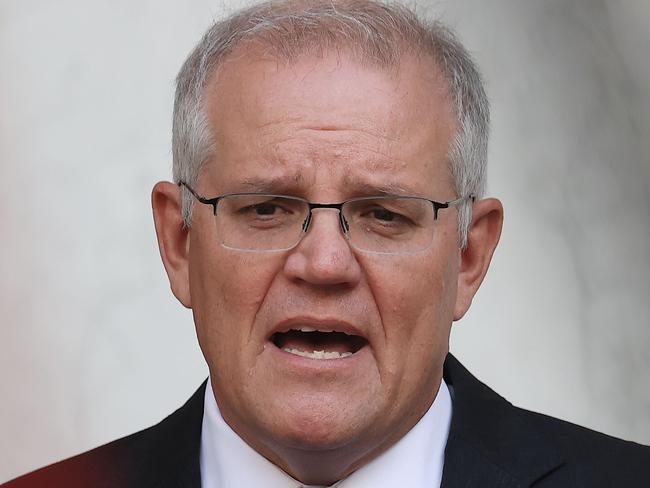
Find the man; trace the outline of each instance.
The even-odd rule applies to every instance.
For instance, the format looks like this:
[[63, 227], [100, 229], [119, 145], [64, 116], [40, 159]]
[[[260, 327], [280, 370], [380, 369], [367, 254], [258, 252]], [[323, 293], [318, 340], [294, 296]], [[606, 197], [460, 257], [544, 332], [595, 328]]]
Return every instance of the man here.
[[423, 23], [407, 10], [366, 0], [278, 1], [253, 7], [211, 27], [179, 73], [174, 116], [174, 180], [155, 185], [152, 201], [161, 256], [175, 297], [193, 312], [199, 342], [209, 367], [210, 378], [183, 407], [156, 426], [11, 482], [7, 487], [42, 486], [224, 487], [239, 486], [297, 487], [302, 485], [443, 487], [650, 486], [650, 449], [516, 408], [472, 377], [448, 351], [451, 325], [465, 314], [485, 274], [500, 234], [503, 212], [499, 200], [484, 197], [489, 109], [479, 74], [464, 50], [443, 26]]

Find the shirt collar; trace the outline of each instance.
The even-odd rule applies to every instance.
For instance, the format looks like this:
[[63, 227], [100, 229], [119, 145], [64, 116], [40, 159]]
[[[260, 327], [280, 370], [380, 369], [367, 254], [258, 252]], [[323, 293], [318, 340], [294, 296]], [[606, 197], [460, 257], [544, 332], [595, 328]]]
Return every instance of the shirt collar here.
[[[452, 404], [450, 394], [444, 379], [433, 403], [427, 412], [413, 428], [395, 444], [376, 458], [333, 486], [340, 488], [355, 488], [371, 486], [407, 486], [415, 488], [428, 488], [440, 486], [444, 461], [444, 452], [447, 441], [452, 413]], [[200, 463], [202, 488], [226, 488], [236, 486], [263, 486], [267, 488], [298, 488], [307, 486], [294, 479], [254, 450], [235, 433], [222, 418], [215, 400], [209, 378], [205, 393], [200, 452]]]

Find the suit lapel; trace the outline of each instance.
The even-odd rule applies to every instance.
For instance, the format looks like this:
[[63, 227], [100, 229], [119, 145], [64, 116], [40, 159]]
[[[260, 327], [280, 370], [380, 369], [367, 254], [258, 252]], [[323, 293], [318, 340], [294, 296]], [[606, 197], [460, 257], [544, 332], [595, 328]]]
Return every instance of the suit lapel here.
[[442, 487], [447, 488], [498, 487], [507, 488], [528, 487], [547, 474], [563, 465], [563, 461], [558, 449], [543, 431], [530, 421], [532, 414], [523, 413], [471, 375], [450, 353], [444, 364], [444, 377], [452, 392], [453, 412], [449, 436], [445, 454]]
[[199, 461], [200, 453], [200, 444], [206, 383], [205, 381], [186, 403], [163, 421], [160, 425], [161, 429], [158, 433], [160, 442], [159, 449], [159, 458], [161, 465], [154, 468], [157, 474], [152, 486], [156, 488], [201, 488], [200, 465]]
[[445, 461], [441, 488], [520, 488], [524, 485], [501, 467], [496, 465], [472, 445], [457, 439], [450, 440], [445, 451]]

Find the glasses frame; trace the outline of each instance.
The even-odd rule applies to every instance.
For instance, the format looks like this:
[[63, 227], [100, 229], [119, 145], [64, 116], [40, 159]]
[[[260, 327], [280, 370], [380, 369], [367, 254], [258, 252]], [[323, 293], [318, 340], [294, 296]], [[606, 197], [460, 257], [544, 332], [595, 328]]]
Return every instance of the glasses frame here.
[[[307, 232], [310, 226], [312, 219], [312, 210], [327, 208], [338, 210], [340, 227], [345, 237], [349, 239], [349, 225], [342, 211], [343, 206], [348, 203], [368, 200], [389, 199], [400, 198], [418, 200], [429, 202], [433, 206], [434, 216], [434, 221], [438, 220], [438, 214], [439, 210], [456, 206], [467, 200], [475, 201], [475, 195], [469, 195], [445, 202], [440, 202], [417, 196], [391, 195], [383, 195], [351, 198], [339, 203], [313, 203], [303, 198], [294, 196], [269, 193], [249, 192], [240, 192], [228, 193], [209, 198], [200, 195], [189, 185], [183, 181], [178, 181], [178, 187], [184, 187], [202, 204], [213, 206], [213, 215], [217, 216], [217, 208], [219, 201], [226, 197], [233, 196], [248, 196], [261, 195], [273, 197], [285, 198], [302, 202], [308, 204], [308, 215], [302, 225], [302, 235], [293, 246], [283, 249], [260, 250], [250, 249], [242, 249], [225, 246], [222, 242], [222, 246], [232, 249], [247, 252], [277, 252], [290, 250], [296, 246]], [[391, 252], [373, 251], [359, 248], [360, 251], [376, 254], [404, 254]], [[415, 252], [420, 252], [429, 248], [426, 248]], [[357, 248], [350, 242], [350, 246]]]

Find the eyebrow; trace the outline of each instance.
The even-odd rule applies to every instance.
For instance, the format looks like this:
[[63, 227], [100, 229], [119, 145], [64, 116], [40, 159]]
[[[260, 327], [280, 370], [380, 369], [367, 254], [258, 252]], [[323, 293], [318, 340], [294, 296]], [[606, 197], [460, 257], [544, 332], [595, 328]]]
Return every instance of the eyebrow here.
[[241, 182], [239, 184], [244, 191], [278, 194], [288, 194], [295, 193], [304, 181], [304, 177], [298, 173], [293, 175], [264, 178], [254, 176], [245, 179]]
[[[253, 176], [245, 179], [237, 185], [244, 191], [277, 194], [297, 194], [304, 184], [304, 177], [298, 173], [293, 175], [265, 178]], [[344, 186], [354, 197], [365, 196], [374, 196], [381, 195], [412, 196], [418, 193], [392, 182], [376, 183], [365, 181], [355, 177], [344, 177]]]
[[388, 196], [392, 195], [397, 196], [409, 196], [417, 194], [412, 190], [404, 187], [396, 183], [390, 182], [374, 183], [361, 180], [357, 178], [345, 178], [344, 181], [345, 187], [350, 189], [356, 196], [369, 196], [384, 195]]

